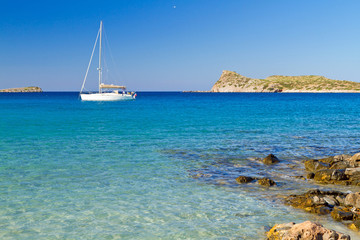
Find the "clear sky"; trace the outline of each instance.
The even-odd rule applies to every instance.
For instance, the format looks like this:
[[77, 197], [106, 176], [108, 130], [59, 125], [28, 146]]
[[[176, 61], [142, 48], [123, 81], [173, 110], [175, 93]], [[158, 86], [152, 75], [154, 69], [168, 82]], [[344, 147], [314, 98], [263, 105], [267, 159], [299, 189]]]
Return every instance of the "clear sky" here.
[[[107, 37], [115, 63], [118, 80], [132, 90], [144, 91], [209, 90], [221, 75], [222, 70], [232, 70], [249, 77], [262, 78], [275, 74], [288, 75], [323, 75], [332, 79], [360, 81], [360, 0], [184, 0], [161, 0], [67, 1], [30, 1], [2, 0], [0, 5], [0, 88], [20, 87], [33, 85], [41, 87], [46, 91], [79, 91], [81, 86], [99, 25], [99, 21], [103, 20]], [[88, 89], [96, 88], [96, 74], [90, 74]]]

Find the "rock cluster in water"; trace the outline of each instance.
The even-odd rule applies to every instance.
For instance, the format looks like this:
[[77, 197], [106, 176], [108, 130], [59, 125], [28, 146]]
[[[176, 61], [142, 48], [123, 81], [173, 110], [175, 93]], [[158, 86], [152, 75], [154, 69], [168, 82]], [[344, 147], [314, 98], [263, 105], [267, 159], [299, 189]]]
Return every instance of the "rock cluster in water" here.
[[267, 232], [267, 240], [293, 240], [297, 239], [306, 240], [350, 240], [350, 236], [328, 229], [317, 223], [312, 222], [307, 221], [297, 224], [293, 223], [277, 224]]
[[268, 187], [273, 186], [277, 184], [272, 180], [268, 178], [259, 178], [244, 176], [240, 176], [236, 178], [236, 182], [241, 184], [244, 183], [248, 183], [252, 182], [257, 181], [257, 183], [263, 186], [264, 186]]
[[[266, 177], [260, 178], [245, 176], [240, 176], [235, 179], [237, 183], [243, 184], [244, 183], [248, 183], [252, 182], [257, 181], [258, 184], [263, 186], [270, 187], [276, 185], [276, 183], [272, 180]], [[279, 160], [275, 155], [271, 154], [268, 155], [268, 156], [263, 159], [262, 160], [263, 163], [269, 165], [271, 165], [279, 162]]]
[[262, 160], [264, 164], [271, 165], [279, 162], [279, 160], [275, 155], [271, 154], [270, 154]]
[[353, 185], [360, 186], [360, 152], [352, 156], [348, 155], [344, 155], [332, 156], [327, 158], [315, 160], [315, 159], [305, 161], [305, 167], [308, 172], [307, 178], [313, 179], [317, 182], [327, 184], [332, 184]]
[[360, 192], [346, 194], [338, 191], [322, 191], [317, 189], [315, 190], [311, 190], [303, 194], [295, 195], [291, 195], [286, 198], [286, 203], [294, 207], [303, 209], [308, 212], [317, 214], [322, 215], [330, 214], [333, 219], [337, 221], [341, 221], [345, 223], [348, 227], [359, 232], [360, 228]]
[[[274, 191], [266, 191], [266, 193], [273, 192], [275, 193], [284, 186], [288, 185], [291, 189], [302, 182], [306, 182], [311, 185], [318, 184], [353, 185], [346, 188], [349, 189], [356, 189], [355, 192], [345, 192], [330, 190], [322, 190], [316, 189], [310, 190], [302, 194], [290, 195], [281, 198], [285, 204], [302, 209], [310, 213], [332, 217], [335, 221], [339, 221], [354, 231], [360, 231], [360, 191], [352, 186], [360, 186], [360, 153], [353, 155], [340, 155], [319, 159], [315, 159], [307, 160], [302, 163], [288, 164], [286, 160], [280, 161], [275, 155], [270, 154], [264, 158], [249, 158], [247, 163], [236, 162], [235, 164], [225, 161], [219, 161], [215, 162], [214, 167], [204, 168], [201, 170], [196, 170], [191, 176], [196, 179], [222, 185], [235, 186], [240, 186], [237, 184], [249, 184], [249, 187], [255, 187], [262, 186], [271, 187], [277, 185]], [[309, 223], [293, 229], [300, 229], [305, 226], [311, 226], [311, 231], [304, 228], [293, 238], [286, 234], [291, 233], [287, 231], [297, 224], [284, 224], [277, 225], [272, 230], [272, 235], [268, 235], [268, 239], [349, 239], [349, 236], [331, 231], [324, 231], [317, 237], [311, 238], [313, 230], [322, 229], [321, 225], [308, 222]], [[183, 152], [179, 152], [182, 157], [193, 157], [194, 154], [187, 155]], [[239, 172], [247, 173], [250, 175], [240, 175]], [[256, 171], [247, 171], [247, 168], [252, 169]], [[300, 235], [308, 231], [308, 235]], [[307, 177], [303, 172], [306, 168]], [[305, 175], [291, 175], [300, 173]], [[330, 186], [337, 189], [340, 187]], [[210, 158], [206, 154], [205, 158]], [[288, 180], [292, 178], [296, 181]], [[279, 234], [283, 231], [284, 235]], [[278, 194], [275, 198], [279, 198]], [[221, 165], [223, 169], [219, 168]]]

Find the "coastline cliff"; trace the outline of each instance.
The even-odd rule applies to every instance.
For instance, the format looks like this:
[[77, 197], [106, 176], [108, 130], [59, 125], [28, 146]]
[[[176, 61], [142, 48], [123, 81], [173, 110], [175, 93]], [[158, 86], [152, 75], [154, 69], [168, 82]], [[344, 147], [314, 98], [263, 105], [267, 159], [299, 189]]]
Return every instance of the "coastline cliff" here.
[[0, 92], [14, 93], [17, 92], [43, 92], [43, 90], [39, 87], [35, 87], [31, 86], [33, 87], [28, 87], [16, 88], [4, 89], [0, 90]]
[[360, 82], [355, 82], [340, 80], [334, 80], [321, 76], [314, 75], [294, 76], [273, 75], [264, 79], [258, 79], [246, 77], [232, 71], [224, 70], [218, 81], [213, 86], [210, 92], [320, 92], [360, 92]]

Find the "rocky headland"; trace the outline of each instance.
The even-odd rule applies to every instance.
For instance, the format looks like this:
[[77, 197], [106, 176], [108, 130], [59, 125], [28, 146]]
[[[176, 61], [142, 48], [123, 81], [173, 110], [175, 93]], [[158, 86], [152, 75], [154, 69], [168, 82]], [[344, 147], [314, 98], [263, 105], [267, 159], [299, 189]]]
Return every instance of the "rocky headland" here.
[[0, 90], [0, 92], [14, 93], [17, 92], [43, 92], [43, 91], [40, 87], [36, 87], [32, 86], [30, 87], [14, 88], [4, 89]]
[[360, 92], [360, 82], [354, 82], [342, 80], [334, 80], [321, 76], [314, 75], [294, 76], [284, 76], [278, 75], [270, 76], [264, 79], [249, 78], [232, 71], [224, 70], [218, 81], [213, 86], [209, 92], [310, 92], [308, 93], [316, 92], [320, 93], [321, 92]]

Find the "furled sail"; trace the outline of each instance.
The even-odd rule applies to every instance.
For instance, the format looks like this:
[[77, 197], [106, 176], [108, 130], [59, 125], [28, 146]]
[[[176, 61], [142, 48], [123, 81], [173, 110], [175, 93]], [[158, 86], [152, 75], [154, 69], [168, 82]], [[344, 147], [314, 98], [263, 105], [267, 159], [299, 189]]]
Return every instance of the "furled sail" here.
[[126, 87], [124, 86], [115, 85], [111, 84], [105, 84], [101, 83], [100, 86], [100, 88], [116, 89], [126, 89]]

